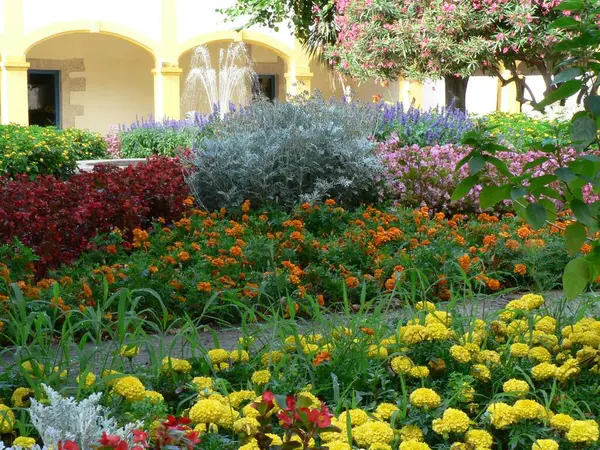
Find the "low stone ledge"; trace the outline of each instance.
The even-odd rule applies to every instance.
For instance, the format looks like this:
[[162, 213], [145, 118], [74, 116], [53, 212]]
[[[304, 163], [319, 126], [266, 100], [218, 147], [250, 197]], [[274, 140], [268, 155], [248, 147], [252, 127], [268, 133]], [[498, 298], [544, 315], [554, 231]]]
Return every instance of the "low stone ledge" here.
[[92, 171], [96, 165], [104, 164], [111, 165], [123, 168], [132, 165], [136, 165], [148, 161], [144, 158], [129, 158], [125, 159], [113, 159], [91, 160], [83, 160], [77, 161], [78, 169], [79, 172], [85, 172]]

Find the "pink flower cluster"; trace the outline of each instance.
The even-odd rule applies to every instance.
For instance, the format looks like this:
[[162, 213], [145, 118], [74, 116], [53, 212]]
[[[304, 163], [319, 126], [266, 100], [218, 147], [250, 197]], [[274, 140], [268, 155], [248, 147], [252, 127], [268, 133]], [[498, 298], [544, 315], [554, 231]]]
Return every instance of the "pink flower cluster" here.
[[[467, 165], [462, 166], [460, 170], [456, 171], [457, 163], [470, 153], [470, 148], [452, 144], [423, 147], [415, 146], [404, 146], [399, 143], [397, 137], [393, 136], [387, 141], [379, 145], [378, 154], [384, 165], [385, 169], [382, 180], [385, 187], [381, 195], [391, 195], [398, 203], [408, 207], [426, 205], [438, 211], [453, 212], [462, 212], [479, 211], [479, 195], [482, 189], [482, 185], [476, 185], [461, 201], [451, 203], [451, 195], [460, 181], [469, 176], [469, 169]], [[548, 174], [574, 160], [577, 154], [574, 149], [564, 149], [558, 158], [548, 154], [536, 151], [521, 153], [509, 151], [496, 153], [497, 157], [506, 162], [512, 175], [523, 175], [525, 165], [543, 156], [548, 157], [548, 160], [531, 170], [531, 174], [536, 177]], [[486, 175], [497, 183], [502, 181], [502, 177], [493, 166], [488, 165]], [[589, 184], [584, 189], [584, 195], [587, 202], [597, 201], [599, 197], [593, 193], [592, 188]]]

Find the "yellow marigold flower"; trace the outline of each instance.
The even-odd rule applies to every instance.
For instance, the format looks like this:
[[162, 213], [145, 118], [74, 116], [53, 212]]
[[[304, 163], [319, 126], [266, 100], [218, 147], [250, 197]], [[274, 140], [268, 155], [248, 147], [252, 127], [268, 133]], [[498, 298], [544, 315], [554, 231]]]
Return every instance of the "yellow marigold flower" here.
[[342, 442], [348, 442], [348, 436], [347, 431], [346, 424], [341, 422], [337, 419], [334, 416], [331, 420], [331, 425], [336, 427], [342, 430], [341, 432], [325, 432], [320, 434], [321, 440], [328, 443], [333, 441], [333, 442], [337, 441]]
[[377, 413], [378, 417], [384, 420], [389, 420], [393, 414], [394, 412], [398, 410], [398, 408], [395, 404], [389, 403], [382, 403], [377, 406], [376, 411], [376, 415]]
[[140, 351], [138, 346], [133, 345], [123, 345], [120, 350], [120, 355], [123, 357], [132, 358], [138, 355]]
[[514, 379], [510, 379], [503, 383], [503, 391], [506, 393], [515, 393], [520, 396], [524, 396], [530, 390], [529, 386], [527, 382], [523, 380]]
[[510, 353], [512, 357], [524, 357], [528, 355], [530, 349], [528, 345], [523, 343], [515, 343], [510, 346]]
[[431, 450], [431, 447], [427, 444], [422, 442], [414, 441], [404, 441], [399, 445], [399, 450]]
[[419, 442], [423, 441], [424, 437], [422, 430], [417, 425], [412, 424], [403, 426], [399, 431], [402, 442], [403, 441], [414, 441]]
[[[90, 388], [96, 381], [96, 375], [90, 372], [85, 376], [84, 384], [83, 382], [85, 388]], [[76, 377], [76, 382], [80, 384], [81, 379], [81, 375], [80, 375]]]
[[541, 363], [531, 368], [531, 373], [535, 380], [540, 381], [546, 380], [555, 377], [558, 369], [556, 365], [546, 362]]
[[433, 303], [429, 301], [424, 300], [417, 302], [415, 305], [415, 309], [418, 311], [423, 311], [432, 312], [436, 311], [436, 307], [434, 303]]
[[521, 297], [520, 300], [524, 305], [524, 309], [531, 311], [538, 308], [544, 304], [544, 299], [541, 295], [533, 294], [526, 294]]
[[347, 442], [339, 441], [331, 441], [327, 442], [327, 448], [330, 450], [351, 450], [351, 446]]
[[125, 376], [115, 380], [113, 387], [114, 392], [119, 395], [130, 401], [138, 401], [143, 399], [145, 395], [145, 388], [141, 381], [137, 377], [131, 376]]
[[255, 400], [256, 396], [255, 392], [250, 390], [243, 390], [239, 391], [235, 391], [230, 393], [227, 398], [231, 406], [235, 409], [239, 409], [239, 408], [243, 402], [248, 401]]
[[598, 423], [593, 420], [576, 420], [571, 425], [566, 435], [567, 440], [573, 443], [585, 443], [589, 444], [597, 442], [599, 438], [599, 430]]
[[427, 337], [427, 330], [425, 326], [419, 325], [408, 325], [400, 328], [400, 341], [405, 344], [412, 345], [425, 341]]
[[149, 399], [153, 404], [164, 402], [164, 398], [162, 394], [156, 391], [145, 391], [144, 398], [145, 398]]
[[218, 431], [218, 427], [216, 424], [212, 424], [200, 423], [194, 427], [194, 431], [198, 432], [199, 434], [212, 433], [217, 433]]
[[412, 361], [409, 357], [400, 355], [402, 356], [397, 356], [392, 359], [390, 363], [392, 370], [397, 374], [402, 373], [407, 374], [414, 365]]
[[278, 364], [282, 359], [284, 355], [284, 353], [280, 351], [272, 351], [265, 353], [261, 358], [261, 363], [265, 366], [273, 364]]
[[522, 399], [521, 400], [517, 400], [513, 406], [513, 411], [515, 415], [518, 420], [531, 420], [544, 418], [547, 414], [544, 406], [534, 400]]
[[491, 450], [493, 443], [493, 438], [491, 434], [484, 430], [473, 429], [466, 432], [465, 437], [465, 442], [472, 448], [479, 450]]
[[191, 382], [192, 385], [198, 390], [211, 389], [213, 386], [213, 382], [212, 378], [208, 377], [200, 376], [202, 377], [194, 377]]
[[222, 403], [217, 400], [209, 399], [203, 399], [196, 402], [189, 412], [189, 418], [196, 424], [203, 423], [207, 424], [214, 423], [220, 423], [226, 412], [226, 408]]
[[212, 366], [212, 370], [216, 372], [225, 371], [229, 369], [230, 368], [230, 364], [226, 362], [222, 362], [224, 363], [214, 364]]
[[517, 418], [516, 414], [512, 406], [502, 402], [492, 403], [492, 404], [488, 406], [487, 411], [490, 416], [490, 421], [492, 425], [496, 428], [501, 429], [505, 428], [511, 425], [516, 422]]
[[[104, 370], [102, 373], [102, 379], [107, 378], [111, 376], [120, 375], [121, 373], [117, 371], [111, 370]], [[115, 378], [110, 380], [106, 380], [103, 382], [109, 386], [113, 386], [115, 383], [119, 378]]]
[[367, 422], [369, 418], [368, 414], [364, 411], [360, 409], [353, 409], [346, 411], [342, 412], [339, 416], [339, 421], [345, 428], [347, 421], [347, 416], [350, 415], [350, 422], [353, 427], [359, 426]]
[[465, 382], [464, 381], [458, 393], [458, 400], [462, 402], [471, 402], [474, 400], [475, 394], [475, 390], [472, 386]]
[[14, 407], [21, 408], [26, 407], [28, 403], [29, 398], [33, 396], [34, 391], [28, 388], [24, 387], [20, 387], [15, 389], [11, 397], [11, 400]]
[[496, 366], [500, 364], [501, 360], [500, 354], [495, 351], [491, 350], [481, 350], [477, 356], [477, 362], [484, 364], [486, 363], [491, 366]]
[[247, 436], [252, 436], [257, 433], [260, 426], [260, 424], [257, 419], [249, 417], [245, 417], [237, 419], [234, 423], [233, 426], [234, 431], [238, 434], [243, 434]]
[[532, 445], [532, 450], [559, 450], [559, 444], [555, 441], [551, 439], [537, 439]]
[[490, 381], [491, 379], [491, 373], [488, 367], [482, 364], [476, 364], [471, 367], [471, 375], [481, 381]]
[[467, 363], [471, 361], [471, 355], [469, 351], [464, 347], [459, 345], [453, 345], [450, 349], [450, 353], [453, 359], [461, 363]]
[[427, 388], [418, 388], [409, 395], [410, 403], [414, 406], [420, 408], [426, 409], [430, 409], [437, 408], [441, 402], [441, 398], [434, 390]]
[[429, 369], [425, 366], [416, 366], [412, 368], [411, 368], [409, 372], [408, 373], [409, 376], [413, 378], [425, 378], [430, 375]]
[[428, 325], [435, 323], [440, 323], [448, 327], [452, 324], [452, 316], [450, 312], [444, 311], [432, 311], [426, 315], [425, 320], [425, 324]]
[[553, 334], [556, 330], [556, 319], [549, 316], [545, 316], [540, 318], [535, 322], [534, 327], [536, 330], [541, 331], [548, 334]]
[[563, 383], [567, 381], [570, 378], [579, 374], [580, 370], [578, 361], [575, 359], [568, 359], [563, 365], [558, 368], [555, 375], [558, 380]]
[[296, 395], [299, 399], [301, 398], [312, 401], [308, 408], [312, 408], [317, 409], [321, 408], [322, 403], [321, 402], [315, 395], [310, 392], [306, 391], [301, 392]]
[[[371, 445], [368, 450], [392, 450], [392, 449], [391, 445], [386, 443], [377, 442], [372, 444]], [[347, 448], [350, 449], [350, 447]]]
[[223, 349], [213, 349], [209, 351], [208, 352], [208, 357], [211, 363], [214, 364], [219, 364], [227, 362], [230, 358], [230, 353]]
[[239, 447], [238, 450], [260, 450], [260, 446], [259, 448], [257, 441], [253, 438], [245, 444]]
[[434, 432], [438, 434], [447, 435], [451, 432], [461, 434], [467, 431], [471, 423], [471, 421], [467, 414], [460, 410], [452, 408], [448, 408], [444, 412], [441, 418], [434, 419], [432, 423], [432, 428]]
[[192, 367], [190, 363], [187, 360], [168, 357], [165, 357], [162, 361], [162, 370], [166, 371], [171, 370], [178, 373], [188, 373], [191, 371]]
[[367, 350], [367, 356], [368, 358], [377, 359], [383, 359], [387, 358], [388, 354], [387, 350], [384, 346], [376, 345], [369, 345], [368, 349]]
[[236, 349], [231, 352], [230, 357], [233, 362], [238, 363], [238, 362], [245, 363], [249, 362], [250, 358], [249, 354], [246, 350], [242, 350]]
[[538, 362], [549, 362], [553, 359], [550, 353], [547, 349], [543, 347], [538, 346], [531, 349], [528, 354], [529, 358], [533, 359]]
[[10, 408], [6, 405], [0, 404], [0, 433], [8, 433], [12, 432], [15, 422], [15, 418], [14, 414]]
[[384, 422], [375, 422], [370, 421], [352, 429], [352, 436], [355, 442], [361, 447], [365, 448], [376, 443], [381, 443], [388, 444], [394, 439], [394, 431], [388, 423]]
[[567, 432], [574, 420], [570, 415], [560, 413], [555, 415], [550, 418], [550, 423], [551, 427], [563, 432]]
[[13, 442], [12, 446], [14, 447], [18, 447], [24, 449], [30, 449], [34, 446], [36, 445], [36, 440], [33, 438], [29, 437], [19, 436]]
[[[236, 410], [229, 407], [226, 404], [224, 407], [224, 411], [217, 425], [225, 429], [232, 430], [235, 422], [240, 416], [240, 413]], [[223, 402], [220, 403], [223, 404]]]
[[261, 371], [257, 371], [252, 374], [251, 379], [252, 383], [259, 385], [263, 385], [267, 384], [270, 380], [271, 379], [271, 375], [270, 371], [266, 370], [259, 370]]

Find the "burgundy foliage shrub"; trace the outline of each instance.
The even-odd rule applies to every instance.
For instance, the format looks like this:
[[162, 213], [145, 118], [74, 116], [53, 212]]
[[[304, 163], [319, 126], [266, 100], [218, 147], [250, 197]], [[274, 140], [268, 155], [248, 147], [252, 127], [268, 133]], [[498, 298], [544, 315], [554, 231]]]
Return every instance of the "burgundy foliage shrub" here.
[[176, 159], [155, 157], [142, 164], [120, 168], [108, 165], [96, 166], [92, 172], [76, 174], [67, 180], [59, 180], [51, 176], [39, 176], [33, 181], [24, 176], [11, 180], [0, 177], [0, 243], [8, 243], [16, 238], [35, 250], [40, 257], [37, 269], [38, 273], [72, 260], [89, 247], [92, 237], [119, 228], [125, 234], [136, 228], [148, 227], [153, 219], [163, 217], [167, 222], [181, 218], [186, 207], [184, 203], [189, 194], [182, 172], [180, 162]]

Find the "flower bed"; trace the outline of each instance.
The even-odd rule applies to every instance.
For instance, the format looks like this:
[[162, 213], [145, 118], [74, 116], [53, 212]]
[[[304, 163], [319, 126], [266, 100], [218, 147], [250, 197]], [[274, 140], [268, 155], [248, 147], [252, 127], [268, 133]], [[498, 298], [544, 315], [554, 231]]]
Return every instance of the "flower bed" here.
[[[596, 448], [599, 440], [598, 413], [600, 322], [592, 318], [572, 319], [550, 313], [539, 295], [527, 294], [483, 320], [436, 308], [431, 302], [417, 301], [408, 320], [388, 328], [381, 316], [360, 314], [344, 323], [321, 321], [322, 330], [299, 335], [293, 322], [277, 322], [281, 332], [260, 345], [250, 335], [244, 334], [233, 349], [196, 347], [196, 356], [185, 359], [144, 345], [139, 329], [121, 337], [111, 359], [97, 371], [91, 366], [72, 367], [69, 360], [48, 355], [17, 361], [10, 379], [0, 389], [13, 407], [0, 405], [3, 418], [1, 432], [7, 442], [32, 444], [40, 434], [45, 445], [72, 450], [100, 440], [97, 448], [182, 448], [248, 450], [274, 449], [289, 441], [288, 448], [347, 450], [362, 448], [372, 450], [493, 449], [544, 450]], [[41, 381], [63, 393], [72, 392], [87, 400], [79, 404], [39, 385]], [[147, 367], [135, 363], [135, 358], [146, 351], [153, 356]], [[98, 415], [105, 419], [84, 428], [79, 421]], [[135, 313], [124, 324], [136, 329]], [[38, 432], [27, 427], [30, 415]], [[179, 331], [186, 336], [191, 327]], [[29, 415], [19, 411], [28, 407]]]
[[[390, 292], [404, 300], [416, 295], [447, 300], [470, 289], [476, 292], [495, 292], [509, 287], [548, 289], [556, 287], [568, 258], [559, 230], [547, 228], [535, 231], [510, 214], [501, 219], [484, 213], [477, 217], [433, 215], [425, 208], [413, 211], [369, 208], [348, 212], [330, 200], [324, 204], [316, 205], [305, 204], [292, 213], [265, 210], [251, 211], [248, 201], [237, 211], [208, 214], [199, 210], [190, 209], [186, 217], [167, 227], [161, 220], [149, 230], [133, 229], [131, 241], [124, 230], [115, 229], [108, 235], [93, 242], [97, 250], [85, 253], [73, 266], [60, 269], [36, 283], [18, 268], [27, 267], [28, 254], [12, 250], [10, 282], [19, 282], [28, 298], [57, 302], [59, 297], [63, 309], [92, 307], [105, 301], [105, 277], [110, 295], [120, 289], [149, 288], [158, 293], [173, 314], [185, 313], [197, 318], [207, 313], [207, 308], [224, 320], [239, 321], [242, 306], [258, 312], [266, 312], [279, 305], [282, 296], [290, 296], [303, 311], [310, 311], [314, 302], [336, 309], [346, 294], [356, 304], [362, 297], [371, 298], [382, 292]], [[156, 301], [152, 295], [141, 295], [143, 305], [151, 306]], [[0, 294], [7, 295], [8, 286], [0, 286]]]
[[100, 159], [107, 156], [107, 144], [100, 135], [83, 130], [72, 128], [61, 130], [49, 127], [12, 125], [0, 125], [0, 176], [14, 177], [19, 174], [25, 174], [30, 176], [45, 175], [53, 175], [60, 178], [68, 176], [76, 171], [76, 160], [91, 159]]
[[[397, 136], [393, 136], [385, 142], [380, 144], [378, 153], [385, 166], [384, 178], [385, 184], [382, 196], [392, 195], [403, 206], [417, 207], [424, 204], [438, 211], [453, 212], [467, 212], [480, 211], [479, 202], [480, 185], [475, 186], [470, 193], [458, 202], [451, 202], [451, 196], [457, 186], [462, 180], [470, 175], [468, 165], [462, 166], [460, 170], [456, 171], [457, 164], [471, 152], [470, 148], [458, 145], [438, 145], [429, 147], [405, 146]], [[563, 149], [558, 157], [539, 151], [530, 151], [526, 153], [508, 151], [498, 152], [495, 156], [505, 162], [513, 175], [520, 175], [528, 171], [538, 177], [548, 174], [553, 174], [556, 169], [575, 159], [577, 152], [572, 149]], [[585, 200], [589, 203], [596, 201], [600, 198], [593, 192], [592, 185], [588, 184], [584, 189]], [[503, 178], [494, 167], [488, 164], [487, 169], [490, 178], [500, 185]], [[526, 165], [542, 157], [548, 158], [546, 161], [532, 169]]]
[[49, 176], [40, 176], [34, 181], [24, 176], [18, 177], [14, 180], [0, 179], [0, 242], [9, 243], [18, 239], [39, 254], [38, 272], [42, 273], [49, 267], [57, 267], [64, 262], [70, 262], [89, 246], [92, 239], [97, 235], [119, 227], [126, 234], [136, 227], [146, 228], [153, 219], [161, 217], [167, 221], [178, 219], [184, 210], [184, 201], [188, 194], [179, 163], [175, 160], [165, 159], [154, 159], [145, 164], [121, 169], [116, 167], [100, 166], [88, 173], [77, 174], [65, 181]]

